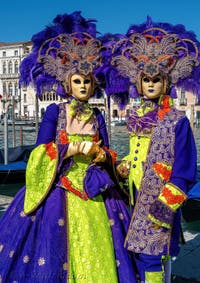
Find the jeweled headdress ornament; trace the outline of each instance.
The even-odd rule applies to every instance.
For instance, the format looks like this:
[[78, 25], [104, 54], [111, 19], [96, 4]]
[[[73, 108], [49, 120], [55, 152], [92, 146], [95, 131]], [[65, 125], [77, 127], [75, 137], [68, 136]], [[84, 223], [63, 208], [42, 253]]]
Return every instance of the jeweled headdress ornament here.
[[71, 34], [61, 34], [56, 37], [49, 39], [43, 43], [39, 50], [38, 55], [38, 62], [44, 65], [44, 71], [46, 74], [56, 78], [56, 80], [62, 82], [66, 81], [67, 82], [66, 78], [70, 77], [72, 74], [77, 73], [81, 75], [88, 75], [92, 73], [95, 69], [101, 65], [101, 42], [97, 39], [86, 33], [75, 33]]
[[[138, 35], [138, 33], [132, 34], [125, 40], [119, 41], [116, 45], [122, 44], [127, 46], [122, 49], [122, 54], [113, 58], [112, 63], [116, 65], [121, 75], [129, 78], [132, 83], [136, 83], [142, 73], [150, 77], [154, 77], [159, 74], [162, 74], [170, 78], [171, 83], [177, 83], [180, 79], [184, 79], [190, 76], [194, 67], [199, 65], [198, 56], [198, 49], [195, 43], [191, 40], [183, 38], [179, 38], [176, 34], [168, 34], [165, 30], [158, 28], [151, 28]], [[151, 32], [156, 32], [156, 35], [152, 35]]]
[[200, 63], [199, 56], [200, 45], [194, 33], [186, 31], [183, 25], [178, 25], [174, 26], [169, 24], [161, 23], [153, 23], [149, 17], [146, 23], [138, 26], [135, 25], [131, 26], [125, 38], [116, 43], [113, 49], [113, 56], [112, 63], [117, 69], [121, 76], [129, 79], [130, 85], [134, 85], [137, 84], [143, 74], [150, 77], [154, 77], [159, 74], [165, 76], [171, 86], [177, 86], [192, 91], [200, 96], [200, 80], [198, 76], [200, 70], [199, 63]]
[[32, 84], [36, 87], [36, 92], [39, 97], [46, 91], [54, 89], [58, 95], [66, 97], [66, 86], [68, 83], [68, 78], [75, 73], [83, 75], [93, 74], [101, 64], [101, 41], [96, 38], [96, 27], [93, 20], [85, 20], [80, 14], [80, 12], [75, 12], [69, 15], [65, 14], [57, 17], [53, 20], [53, 25], [49, 26], [41, 32], [33, 36], [33, 47], [32, 51], [22, 62], [20, 68], [20, 85], [27, 85]]

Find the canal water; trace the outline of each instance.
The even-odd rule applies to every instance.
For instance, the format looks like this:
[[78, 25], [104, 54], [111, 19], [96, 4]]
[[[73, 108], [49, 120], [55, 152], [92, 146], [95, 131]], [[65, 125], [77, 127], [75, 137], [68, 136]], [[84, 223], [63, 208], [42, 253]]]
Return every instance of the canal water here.
[[[121, 158], [128, 154], [129, 148], [129, 137], [126, 126], [111, 126], [110, 142], [111, 148], [117, 152], [118, 153], [118, 157]], [[16, 146], [20, 146], [21, 144], [26, 145], [31, 145], [35, 144], [36, 138], [36, 132], [35, 127], [27, 126], [16, 126], [15, 129], [15, 144]], [[198, 128], [194, 128], [193, 131], [197, 147], [198, 164], [199, 163], [200, 165], [200, 127]], [[13, 147], [13, 135], [12, 128], [10, 125], [8, 128], [8, 143], [9, 147]], [[4, 126], [0, 125], [0, 149], [4, 149], [4, 134], [3, 127]]]

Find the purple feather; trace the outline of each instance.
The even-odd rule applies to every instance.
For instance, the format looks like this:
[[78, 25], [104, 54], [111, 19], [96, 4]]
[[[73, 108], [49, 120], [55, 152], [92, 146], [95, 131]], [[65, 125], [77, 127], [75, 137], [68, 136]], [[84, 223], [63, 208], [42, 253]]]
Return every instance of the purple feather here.
[[48, 76], [44, 71], [43, 64], [37, 62], [38, 52], [42, 44], [47, 40], [58, 35], [63, 33], [84, 32], [88, 33], [95, 37], [96, 33], [96, 27], [94, 19], [86, 19], [81, 16], [81, 12], [77, 11], [70, 14], [57, 15], [53, 21], [51, 25], [46, 26], [43, 30], [32, 36], [33, 45], [32, 52], [21, 62], [20, 67], [20, 86], [27, 86], [31, 83], [35, 86], [36, 92], [40, 99], [42, 95], [45, 91], [51, 90], [54, 85], [57, 85], [56, 93], [62, 97], [66, 97], [62, 83], [57, 81], [54, 77]]

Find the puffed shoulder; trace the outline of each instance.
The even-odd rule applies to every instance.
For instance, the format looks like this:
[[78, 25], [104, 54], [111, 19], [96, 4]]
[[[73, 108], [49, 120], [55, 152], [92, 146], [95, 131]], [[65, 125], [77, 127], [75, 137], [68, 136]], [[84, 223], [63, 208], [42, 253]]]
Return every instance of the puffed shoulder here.
[[192, 131], [189, 119], [185, 116], [183, 116], [177, 123], [175, 128], [176, 136], [180, 136], [185, 138], [183, 139], [187, 139], [184, 137], [186, 136], [190, 137], [192, 135]]
[[53, 103], [49, 105], [48, 105], [46, 109], [46, 111], [44, 115], [44, 118], [51, 120], [57, 120], [59, 112], [59, 106], [57, 104]]

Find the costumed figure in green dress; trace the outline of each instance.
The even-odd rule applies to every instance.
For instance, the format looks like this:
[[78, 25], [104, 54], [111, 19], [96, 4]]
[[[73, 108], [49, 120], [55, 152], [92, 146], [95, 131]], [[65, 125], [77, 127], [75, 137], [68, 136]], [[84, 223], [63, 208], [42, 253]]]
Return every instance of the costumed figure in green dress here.
[[108, 138], [105, 121], [99, 109], [91, 107], [88, 101], [99, 85], [95, 73], [102, 64], [101, 57], [102, 44], [95, 36], [96, 31], [93, 21], [85, 20], [78, 11], [70, 15], [61, 15], [56, 17], [53, 24], [33, 37], [33, 50], [21, 65], [21, 85], [33, 84], [39, 97], [45, 92], [53, 90], [65, 100], [58, 104], [54, 103], [48, 106], [41, 122], [36, 145], [30, 156], [27, 166], [26, 175], [26, 186], [19, 191], [14, 200], [0, 221], [0, 282], [40, 283], [44, 282], [49, 283], [65, 282], [74, 283], [128, 283], [136, 282], [132, 259], [129, 253], [123, 245], [129, 222], [129, 215], [124, 200], [115, 184], [115, 180], [113, 172], [113, 164], [116, 158], [116, 153], [109, 149]]

